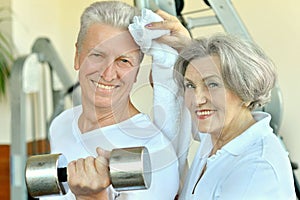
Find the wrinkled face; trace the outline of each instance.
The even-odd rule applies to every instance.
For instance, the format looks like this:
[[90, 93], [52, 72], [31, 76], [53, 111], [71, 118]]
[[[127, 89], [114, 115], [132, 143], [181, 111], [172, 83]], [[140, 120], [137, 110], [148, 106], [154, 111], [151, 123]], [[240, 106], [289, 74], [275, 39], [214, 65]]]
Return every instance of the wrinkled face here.
[[185, 102], [190, 111], [193, 120], [194, 126], [198, 127], [198, 130], [203, 133], [220, 134], [222, 130], [228, 130], [237, 127], [233, 127], [238, 120], [242, 107], [242, 100], [231, 91], [225, 88], [220, 71], [220, 59], [216, 56], [206, 56], [208, 57], [193, 59], [187, 67], [184, 78], [185, 92]]
[[79, 80], [82, 92], [82, 103], [90, 103], [100, 107], [110, 107], [116, 103], [125, 102], [129, 101], [129, 93], [136, 79], [141, 58], [140, 57], [139, 48], [132, 38], [130, 34], [127, 30], [124, 30], [103, 24], [92, 24], [89, 28], [81, 45], [80, 53], [77, 48], [75, 59], [75, 69], [79, 71]]

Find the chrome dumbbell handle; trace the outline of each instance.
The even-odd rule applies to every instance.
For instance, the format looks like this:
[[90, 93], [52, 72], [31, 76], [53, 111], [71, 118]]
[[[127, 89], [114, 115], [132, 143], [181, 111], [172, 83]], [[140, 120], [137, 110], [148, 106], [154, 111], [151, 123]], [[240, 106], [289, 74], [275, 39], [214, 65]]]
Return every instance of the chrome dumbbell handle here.
[[62, 167], [64, 168], [57, 168], [57, 173], [59, 183], [60, 182], [67, 182], [67, 167]]

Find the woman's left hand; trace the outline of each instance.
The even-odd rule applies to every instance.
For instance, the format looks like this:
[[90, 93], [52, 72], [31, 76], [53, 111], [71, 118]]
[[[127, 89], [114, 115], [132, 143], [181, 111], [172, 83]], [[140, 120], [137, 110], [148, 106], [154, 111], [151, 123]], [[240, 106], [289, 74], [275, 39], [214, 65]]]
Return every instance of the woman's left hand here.
[[156, 10], [156, 14], [160, 15], [164, 20], [160, 22], [154, 22], [146, 25], [145, 27], [149, 29], [161, 29], [170, 30], [170, 35], [165, 35], [155, 40], [157, 41], [168, 45], [169, 46], [173, 47], [175, 49], [179, 52], [187, 45], [188, 45], [191, 40], [191, 36], [189, 32], [181, 23], [175, 16], [168, 14], [168, 13], [161, 10]]

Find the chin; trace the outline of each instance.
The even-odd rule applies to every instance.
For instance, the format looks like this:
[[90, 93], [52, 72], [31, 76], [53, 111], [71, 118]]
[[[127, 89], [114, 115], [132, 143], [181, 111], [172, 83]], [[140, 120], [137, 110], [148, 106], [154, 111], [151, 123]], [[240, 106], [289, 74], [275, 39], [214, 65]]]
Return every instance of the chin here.
[[207, 129], [199, 129], [198, 132], [203, 133], [208, 133], [211, 132]]
[[203, 133], [207, 133], [207, 132], [211, 131], [211, 127], [210, 126], [212, 125], [207, 125], [206, 123], [202, 123], [202, 124], [199, 123], [197, 127], [199, 132]]

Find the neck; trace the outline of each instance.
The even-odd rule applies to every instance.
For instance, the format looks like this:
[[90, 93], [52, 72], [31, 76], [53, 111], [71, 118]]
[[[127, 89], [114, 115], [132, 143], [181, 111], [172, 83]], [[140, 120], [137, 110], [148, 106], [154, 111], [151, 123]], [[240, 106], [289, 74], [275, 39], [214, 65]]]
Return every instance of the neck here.
[[107, 126], [116, 124], [126, 120], [130, 118], [139, 113], [139, 112], [134, 106], [131, 101], [129, 101], [125, 104], [116, 106], [117, 107], [97, 107], [93, 105], [93, 106], [82, 105], [83, 111], [80, 117], [79, 118], [78, 124], [79, 128], [81, 131], [83, 133], [96, 129]]
[[249, 110], [242, 112], [242, 114], [235, 118], [230, 122], [230, 126], [224, 127], [223, 130], [217, 132], [219, 133], [212, 134], [212, 141], [214, 145], [212, 150], [211, 155], [215, 154], [217, 150], [221, 149], [221, 148], [235, 138], [240, 135], [256, 122], [253, 117], [250, 111]]

